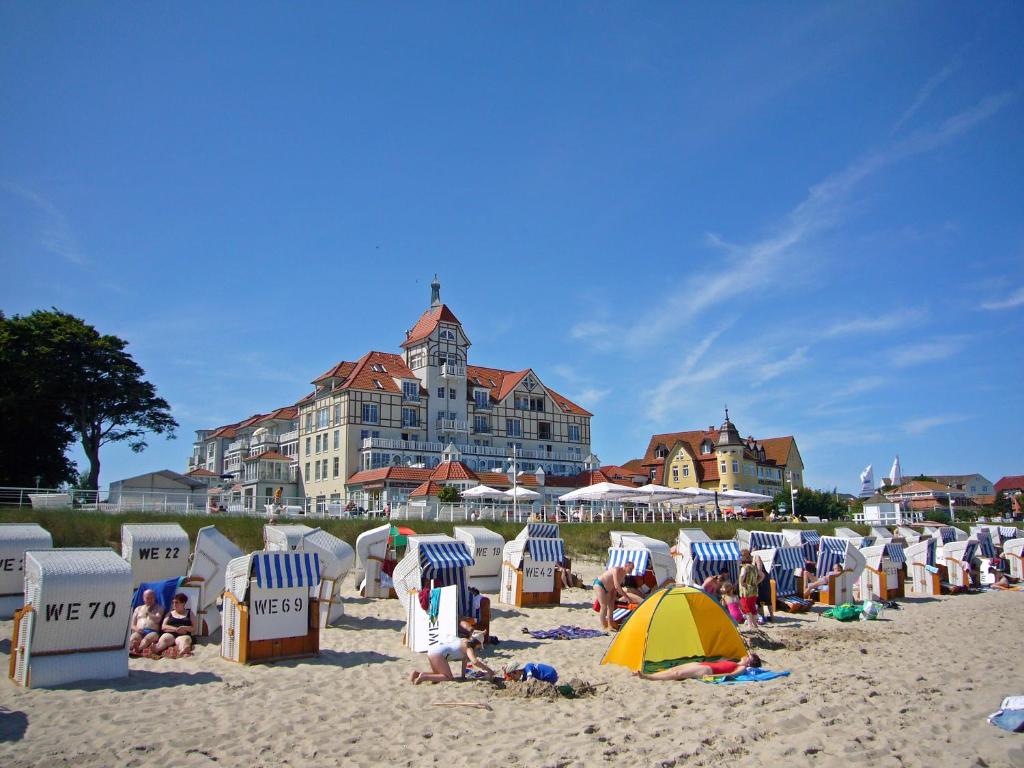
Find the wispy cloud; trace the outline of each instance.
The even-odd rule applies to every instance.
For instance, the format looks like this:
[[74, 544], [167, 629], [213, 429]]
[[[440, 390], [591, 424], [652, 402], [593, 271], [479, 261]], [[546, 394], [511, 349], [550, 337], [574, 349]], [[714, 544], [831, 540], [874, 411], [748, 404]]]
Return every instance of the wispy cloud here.
[[958, 56], [929, 78], [919, 90], [911, 104], [903, 113], [893, 126], [890, 134], [894, 134], [916, 114], [937, 88], [961, 67], [961, 60]]
[[905, 432], [911, 435], [920, 435], [936, 427], [962, 422], [967, 420], [969, 416], [961, 415], [955, 415], [949, 414], [918, 418], [904, 423], [903, 428]]
[[762, 364], [758, 370], [759, 376], [761, 382], [767, 381], [775, 378], [781, 375], [795, 370], [807, 362], [808, 358], [807, 354], [809, 347], [804, 346], [798, 348], [785, 358], [778, 360]]
[[865, 316], [837, 322], [825, 329], [821, 334], [822, 338], [830, 338], [842, 336], [871, 334], [903, 329], [918, 323], [928, 314], [924, 309], [907, 309], [888, 314], [873, 316]]
[[885, 385], [889, 381], [885, 377], [874, 375], [860, 377], [849, 381], [841, 386], [828, 389], [828, 393], [820, 403], [812, 408], [811, 412], [819, 415], [832, 410], [834, 406], [848, 401], [868, 392], [876, 390]]
[[606, 398], [613, 390], [609, 387], [596, 387], [589, 378], [580, 374], [574, 367], [566, 364], [560, 364], [553, 367], [555, 374], [567, 383], [571, 389], [565, 394], [572, 400], [586, 407], [592, 407]]
[[39, 218], [35, 235], [37, 244], [44, 250], [78, 266], [83, 266], [89, 263], [81, 248], [64, 213], [45, 197], [25, 187], [9, 182], [3, 182], [3, 187], [10, 193], [30, 203], [36, 210]]
[[1024, 305], [1024, 285], [1010, 294], [1004, 299], [992, 300], [984, 302], [980, 305], [983, 310], [1001, 310], [1015, 308]]
[[768, 236], [747, 244], [731, 243], [718, 234], [706, 234], [707, 245], [722, 251], [724, 266], [695, 274], [634, 321], [621, 323], [589, 318], [578, 323], [570, 329], [573, 338], [589, 342], [598, 348], [610, 349], [610, 339], [634, 348], [650, 346], [685, 327], [694, 319], [717, 307], [772, 288], [774, 284], [788, 278], [787, 263], [796, 258], [811, 239], [834, 227], [844, 218], [850, 194], [867, 179], [899, 161], [943, 147], [994, 115], [1015, 99], [1014, 93], [1007, 92], [986, 97], [972, 107], [950, 117], [934, 128], [918, 131], [880, 150], [863, 155], [848, 166], [811, 187], [806, 197], [784, 217]]
[[935, 362], [951, 358], [962, 350], [968, 341], [968, 336], [949, 336], [892, 348], [887, 352], [886, 356], [892, 365], [899, 368], [905, 368], [927, 363]]

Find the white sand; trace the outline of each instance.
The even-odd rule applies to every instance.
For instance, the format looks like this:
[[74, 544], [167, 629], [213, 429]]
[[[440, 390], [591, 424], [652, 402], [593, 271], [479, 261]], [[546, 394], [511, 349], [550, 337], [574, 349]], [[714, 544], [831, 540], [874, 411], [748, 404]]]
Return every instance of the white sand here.
[[[492, 631], [503, 640], [486, 658], [495, 663], [541, 661], [555, 666], [564, 680], [574, 676], [606, 684], [593, 699], [549, 701], [497, 698], [488, 682], [412, 686], [407, 674], [426, 663], [400, 644], [404, 623], [398, 601], [349, 600], [344, 626], [326, 630], [319, 659], [244, 667], [219, 659], [218, 645], [203, 645], [191, 660], [131, 660], [131, 678], [113, 684], [87, 683], [57, 690], [25, 690], [0, 680], [0, 764], [100, 766], [286, 765], [405, 766], [590, 766], [613, 761], [621, 766], [744, 765], [788, 765], [943, 766], [1024, 766], [1024, 735], [1004, 733], [984, 720], [1006, 695], [1024, 693], [1023, 593], [997, 593], [908, 601], [878, 622], [842, 624], [813, 615], [787, 616], [766, 631], [788, 647], [762, 653], [768, 667], [793, 671], [789, 678], [757, 684], [718, 686], [699, 682], [657, 683], [634, 680], [625, 668], [597, 665], [610, 640], [536, 641], [521, 633], [522, 626], [541, 629], [568, 623], [597, 627], [590, 591], [569, 590], [561, 607], [515, 610], [497, 605]], [[430, 706], [455, 702], [485, 703], [490, 709]], [[12, 622], [1, 622], [0, 637], [10, 638]], [[1, 644], [5, 666], [10, 641]]]

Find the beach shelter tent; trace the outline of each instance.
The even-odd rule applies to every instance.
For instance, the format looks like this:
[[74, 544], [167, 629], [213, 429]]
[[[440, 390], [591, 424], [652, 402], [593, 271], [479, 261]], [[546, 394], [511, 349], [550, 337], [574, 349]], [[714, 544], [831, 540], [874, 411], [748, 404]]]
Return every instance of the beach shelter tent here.
[[783, 547], [787, 545], [786, 538], [781, 532], [763, 531], [749, 531], [739, 528], [736, 532], [736, 539], [741, 549], [748, 549], [752, 552], [765, 549]]
[[313, 593], [317, 598], [321, 613], [320, 626], [325, 627], [335, 623], [344, 616], [344, 608], [341, 597], [341, 583], [351, 568], [355, 557], [353, 548], [345, 541], [321, 529], [299, 525], [291, 526], [274, 526], [268, 525], [263, 527], [267, 551], [288, 551], [315, 552], [319, 557], [321, 578]]
[[389, 523], [362, 533], [357, 537], [355, 549], [356, 557], [356, 581], [360, 595], [371, 598], [386, 598], [395, 596], [391, 574], [397, 562], [394, 550], [390, 545], [392, 527]]
[[947, 580], [952, 587], [965, 588], [978, 583], [978, 579], [973, 562], [978, 550], [978, 542], [973, 539], [951, 541], [943, 544], [942, 553], [947, 572]]
[[691, 584], [699, 587], [705, 579], [727, 569], [731, 581], [738, 584], [740, 548], [735, 540], [709, 540], [703, 541], [690, 541], [684, 548], [677, 544], [676, 551], [677, 574], [676, 579], [677, 583]]
[[873, 599], [892, 599], [904, 596], [905, 566], [905, 556], [902, 546], [891, 542], [862, 548], [861, 553], [865, 559], [865, 566], [859, 581], [859, 595], [862, 600]]
[[24, 552], [30, 549], [52, 549], [52, 538], [49, 532], [36, 523], [9, 523], [0, 525], [0, 619], [9, 619], [13, 617], [16, 610], [22, 607], [24, 602]]
[[453, 530], [454, 539], [464, 542], [473, 557], [474, 563], [465, 570], [469, 586], [486, 593], [497, 593], [500, 588], [502, 553], [505, 542], [501, 535], [484, 527], [474, 526], [456, 526]]
[[186, 575], [190, 550], [188, 534], [181, 526], [175, 523], [160, 523], [156, 524], [123, 524], [121, 531], [121, 556], [131, 565], [133, 589], [143, 582], [160, 581], [176, 577], [181, 578]]
[[925, 537], [903, 549], [911, 582], [911, 593], [918, 595], [932, 596], [941, 594], [941, 585], [940, 572], [936, 565], [937, 538]]
[[221, 615], [217, 604], [225, 587], [225, 577], [227, 565], [230, 561], [243, 555], [242, 550], [213, 526], [205, 526], [197, 532], [195, 545], [188, 571], [188, 581], [201, 580], [202, 586], [202, 604], [197, 606], [205, 626], [200, 628], [202, 635], [212, 635], [221, 627]]
[[817, 530], [810, 529], [783, 529], [782, 532], [786, 539], [787, 545], [792, 546], [802, 546], [804, 553], [805, 561], [816, 562], [818, 557], [818, 553], [821, 537]]
[[394, 569], [394, 583], [397, 596], [402, 605], [408, 610], [411, 602], [418, 601], [418, 593], [423, 586], [438, 587], [457, 586], [457, 612], [459, 617], [470, 616], [472, 605], [466, 569], [474, 564], [474, 559], [465, 542], [443, 534], [410, 536], [406, 554]]
[[1024, 579], [1024, 538], [1015, 538], [1011, 539], [1004, 539], [1003, 546], [1003, 556], [1007, 558], [1008, 563], [1011, 576], [1018, 579]]
[[[543, 527], [551, 524], [528, 524], [515, 540], [507, 542], [503, 549], [500, 593], [499, 598], [503, 604], [518, 606], [558, 605], [560, 601], [562, 581], [557, 570], [564, 560], [564, 543], [561, 538], [524, 535], [529, 529], [542, 533], [551, 533], [550, 529]], [[552, 526], [556, 535], [558, 526]]]
[[124, 678], [128, 676], [127, 632], [132, 596], [132, 573], [130, 565], [110, 549], [69, 549], [26, 550], [24, 607], [16, 613], [11, 652], [10, 675], [15, 682], [26, 687], [51, 687], [79, 681]]
[[770, 579], [772, 605], [776, 608], [781, 601], [787, 609], [795, 611], [806, 610], [811, 604], [803, 599], [799, 588], [797, 574], [803, 570], [805, 561], [802, 547], [792, 546], [780, 546], [759, 549], [752, 552], [753, 556], [760, 559]]
[[[652, 586], [663, 586], [670, 580], [674, 581], [677, 569], [670, 547], [666, 542], [640, 534], [625, 532], [620, 532], [619, 536], [612, 536], [612, 546], [630, 549], [642, 549], [648, 552], [648, 561], [647, 570], [650, 571], [655, 582]], [[642, 573], [638, 569], [636, 573]]]
[[[817, 590], [818, 602], [833, 606], [853, 601], [853, 587], [859, 580], [865, 565], [865, 559], [856, 543], [851, 540], [837, 537], [823, 536], [820, 540], [820, 546], [817, 564], [818, 578], [829, 577], [828, 583]], [[838, 563], [842, 569], [841, 574], [832, 574], [832, 567]]]
[[283, 659], [313, 656], [319, 653], [319, 612], [316, 599], [310, 599], [310, 591], [320, 583], [320, 565], [317, 553], [272, 551], [263, 550], [231, 560], [227, 566], [222, 618], [221, 656], [227, 660], [245, 664]]
[[735, 625], [722, 607], [700, 589], [684, 586], [672, 586], [658, 590], [639, 606], [613, 639], [601, 663], [622, 665], [635, 671], [649, 671], [688, 662], [727, 658], [737, 660], [745, 656], [747, 651]]

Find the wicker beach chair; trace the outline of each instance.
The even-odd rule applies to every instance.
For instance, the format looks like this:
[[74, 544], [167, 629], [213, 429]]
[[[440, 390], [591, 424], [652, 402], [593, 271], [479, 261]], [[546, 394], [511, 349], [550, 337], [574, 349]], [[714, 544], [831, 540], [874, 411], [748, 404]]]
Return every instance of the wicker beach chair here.
[[[819, 603], [831, 606], [836, 606], [853, 600], [853, 587], [858, 581], [865, 566], [865, 559], [853, 540], [835, 537], [823, 536], [820, 540], [820, 545], [817, 563], [818, 578], [828, 577], [828, 584], [813, 591], [811, 596]], [[832, 573], [833, 568], [838, 563], [842, 570], [839, 574]]]
[[52, 549], [52, 535], [38, 524], [32, 523], [9, 523], [0, 525], [0, 619], [11, 619], [24, 603], [24, 553], [30, 549]]
[[453, 530], [454, 538], [464, 542], [475, 560], [473, 565], [467, 567], [466, 574], [470, 586], [484, 593], [497, 594], [500, 589], [502, 553], [506, 541], [501, 535], [487, 528], [478, 526], [456, 526]]
[[121, 555], [131, 566], [133, 589], [143, 582], [161, 581], [166, 579], [185, 576], [188, 569], [190, 546], [188, 535], [180, 525], [171, 523], [157, 524], [123, 524], [121, 531]]
[[320, 627], [324, 628], [339, 621], [345, 614], [341, 594], [341, 583], [351, 568], [355, 558], [355, 550], [343, 540], [319, 528], [312, 528], [302, 525], [272, 526], [268, 525], [264, 527], [265, 548], [270, 551], [287, 551], [314, 552], [319, 556], [320, 568], [320, 583], [314, 587], [312, 594], [317, 597], [320, 613]]

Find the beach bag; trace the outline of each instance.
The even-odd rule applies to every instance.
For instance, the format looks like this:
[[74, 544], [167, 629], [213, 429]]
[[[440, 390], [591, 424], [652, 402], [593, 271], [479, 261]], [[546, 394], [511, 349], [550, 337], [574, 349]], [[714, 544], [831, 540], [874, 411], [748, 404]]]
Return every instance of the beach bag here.
[[879, 602], [868, 600], [863, 603], [862, 610], [860, 617], [860, 621], [876, 620], [880, 617], [884, 609], [883, 604]]
[[843, 622], [847, 622], [856, 621], [862, 612], [862, 607], [851, 603], [846, 603], [825, 611], [822, 615]]

